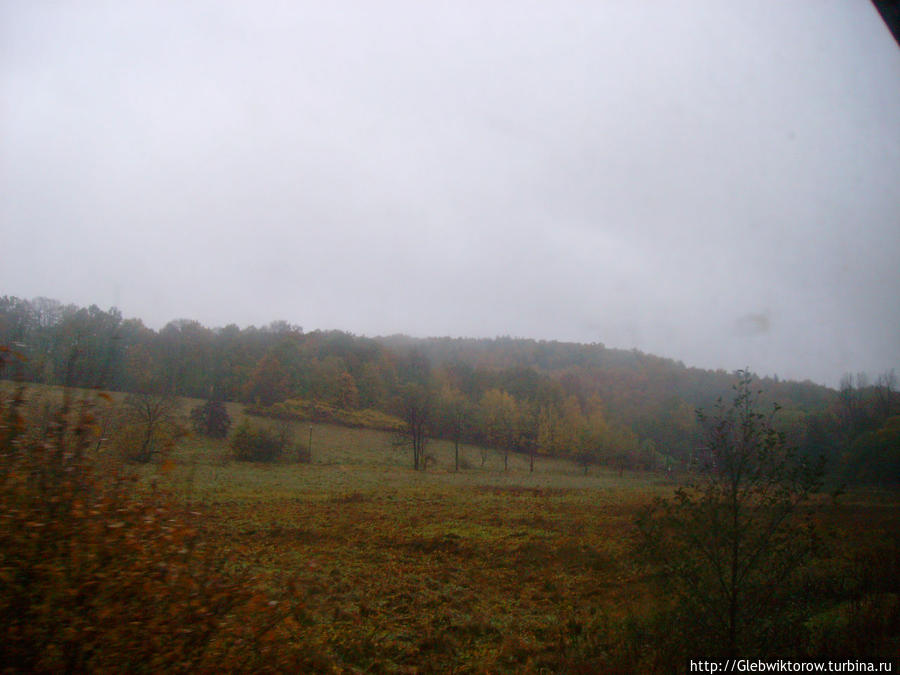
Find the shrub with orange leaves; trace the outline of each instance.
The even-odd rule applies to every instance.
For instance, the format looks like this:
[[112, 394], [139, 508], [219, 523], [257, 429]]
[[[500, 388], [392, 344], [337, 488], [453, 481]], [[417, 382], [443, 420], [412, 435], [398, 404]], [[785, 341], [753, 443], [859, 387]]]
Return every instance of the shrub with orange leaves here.
[[68, 396], [41, 433], [34, 433], [25, 414], [26, 391], [21, 388], [0, 401], [0, 588], [0, 672], [164, 672], [325, 670], [328, 666], [302, 645], [303, 612], [293, 593], [277, 600], [254, 590], [260, 584], [226, 570], [222, 557], [203, 540], [202, 517], [121, 471], [105, 467], [94, 453], [95, 404]]

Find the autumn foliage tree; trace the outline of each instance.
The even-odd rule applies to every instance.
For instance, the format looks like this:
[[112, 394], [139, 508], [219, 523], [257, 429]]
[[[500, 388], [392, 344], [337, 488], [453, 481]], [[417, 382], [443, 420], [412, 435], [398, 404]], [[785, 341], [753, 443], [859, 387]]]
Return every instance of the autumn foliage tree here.
[[289, 379], [281, 362], [274, 354], [263, 356], [250, 373], [243, 387], [243, 394], [244, 400], [264, 406], [269, 406], [288, 397], [289, 393]]
[[504, 461], [504, 470], [508, 470], [508, 459], [510, 450], [517, 443], [520, 425], [520, 411], [517, 402], [508, 392], [497, 389], [491, 389], [482, 396], [480, 403], [481, 420], [488, 443], [502, 452]]

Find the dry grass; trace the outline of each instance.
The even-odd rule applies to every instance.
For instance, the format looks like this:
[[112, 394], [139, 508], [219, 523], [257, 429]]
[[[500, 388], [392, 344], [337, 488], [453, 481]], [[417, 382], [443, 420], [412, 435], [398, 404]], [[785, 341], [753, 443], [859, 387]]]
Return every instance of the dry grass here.
[[[655, 475], [624, 475], [596, 468], [587, 475], [575, 463], [538, 457], [532, 474], [525, 456], [510, 456], [510, 470], [504, 473], [502, 457], [493, 451], [481, 469], [479, 448], [464, 446], [461, 453], [475, 469], [453, 472], [453, 444], [435, 440], [427, 452], [437, 460], [426, 472], [413, 472], [408, 451], [396, 448], [390, 433], [314, 425], [312, 463], [247, 464], [229, 461], [227, 443], [197, 438], [185, 439], [175, 451], [176, 468], [162, 476], [150, 467], [148, 473], [206, 512], [206, 529], [235, 567], [254, 572], [287, 572], [297, 577], [305, 591], [312, 639], [344, 665], [378, 672], [421, 670], [498, 671], [545, 667], [555, 671], [578, 654], [577, 637], [602, 614], [620, 618], [643, 592], [639, 577], [629, 561], [633, 515], [651, 496], [672, 490]], [[308, 425], [297, 425], [295, 436], [301, 441], [308, 439]]]

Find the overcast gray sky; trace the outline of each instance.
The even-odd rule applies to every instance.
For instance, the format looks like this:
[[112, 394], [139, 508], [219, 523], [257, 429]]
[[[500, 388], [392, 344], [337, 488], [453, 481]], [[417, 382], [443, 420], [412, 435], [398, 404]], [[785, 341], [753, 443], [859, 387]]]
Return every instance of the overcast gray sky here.
[[411, 2], [0, 1], [0, 294], [52, 297], [78, 304], [115, 305], [157, 329], [173, 318], [194, 318], [209, 326], [263, 324], [281, 318], [311, 329], [335, 328], [366, 335], [520, 336], [632, 347], [707, 368], [751, 366], [756, 372], [836, 384], [842, 373], [900, 367], [900, 51], [868, 0], [659, 0]]

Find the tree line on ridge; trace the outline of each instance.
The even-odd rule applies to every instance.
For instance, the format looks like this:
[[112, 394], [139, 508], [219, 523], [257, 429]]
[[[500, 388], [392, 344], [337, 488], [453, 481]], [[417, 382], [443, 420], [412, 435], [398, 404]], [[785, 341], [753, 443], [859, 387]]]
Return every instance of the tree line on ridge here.
[[[408, 422], [413, 413], [424, 435], [477, 444], [507, 452], [572, 457], [586, 466], [600, 462], [620, 468], [679, 471], [692, 465], [702, 448], [695, 410], [708, 409], [729, 392], [733, 374], [686, 367], [682, 363], [633, 350], [610, 349], [603, 346], [504, 337], [489, 339], [384, 337], [371, 339], [339, 331], [305, 331], [283, 320], [263, 326], [208, 328], [193, 320], [174, 320], [156, 332], [138, 319], [125, 319], [117, 308], [79, 307], [44, 298], [30, 300], [0, 296], [0, 341], [22, 355], [11, 374], [31, 382], [131, 392], [161, 391], [178, 396], [242, 402], [262, 411], [287, 400], [300, 400], [344, 410], [373, 410], [397, 416]], [[870, 381], [865, 375], [846, 376], [839, 391], [811, 383], [762, 378], [763, 404], [776, 402], [782, 407], [776, 424], [804, 454], [825, 456], [833, 476], [843, 480], [889, 483], [900, 475], [900, 399], [892, 371]], [[424, 449], [414, 449], [415, 465], [424, 460]]]

